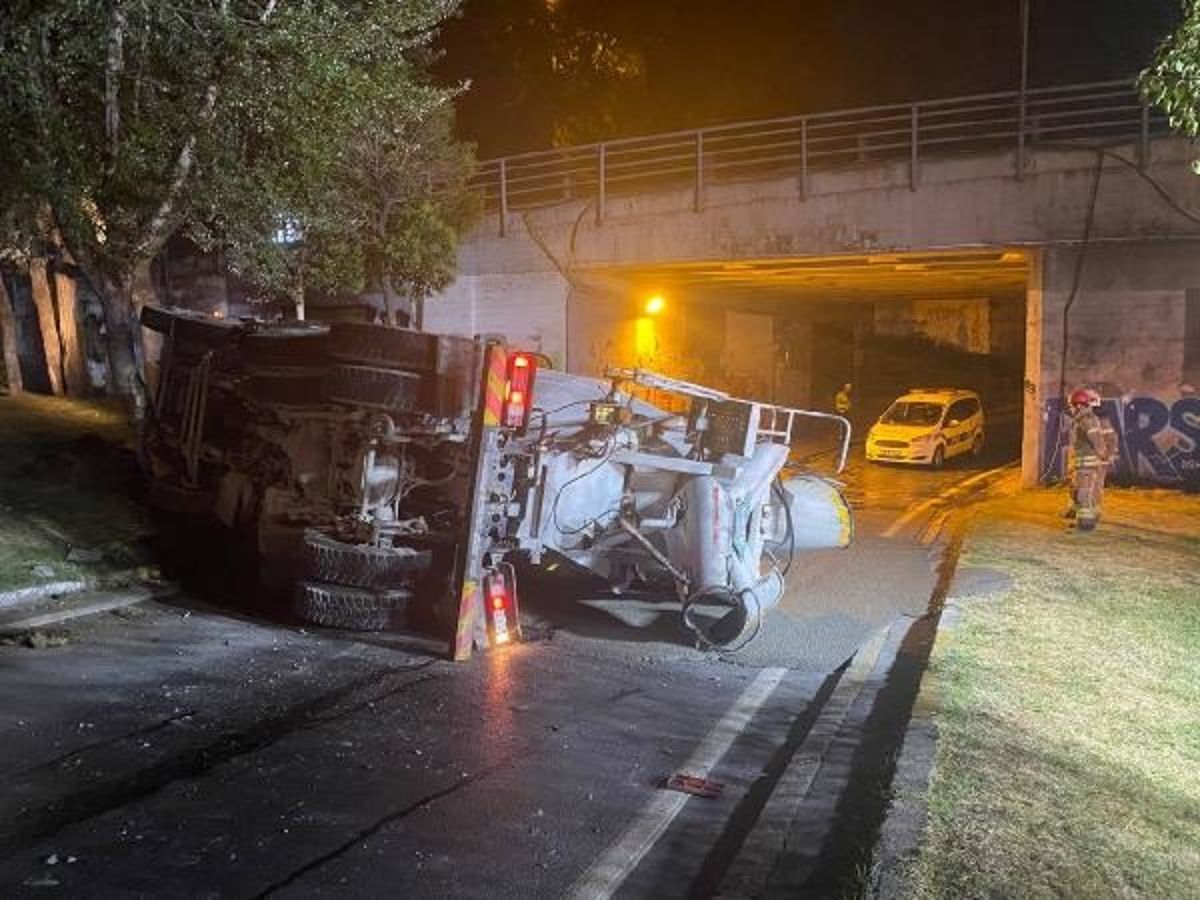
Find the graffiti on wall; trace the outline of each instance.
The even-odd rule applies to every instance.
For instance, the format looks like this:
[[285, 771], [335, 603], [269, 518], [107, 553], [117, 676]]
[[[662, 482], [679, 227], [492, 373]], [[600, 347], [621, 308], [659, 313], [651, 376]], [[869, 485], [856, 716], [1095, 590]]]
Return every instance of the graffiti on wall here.
[[[1113, 482], [1126, 484], [1149, 483], [1200, 490], [1200, 396], [1187, 396], [1168, 402], [1152, 397], [1104, 398], [1100, 410], [1113, 425], [1119, 439], [1120, 457], [1113, 471]], [[1044, 474], [1043, 482], [1062, 477], [1065, 460], [1066, 427], [1062, 401], [1050, 401], [1044, 417], [1041, 470]]]

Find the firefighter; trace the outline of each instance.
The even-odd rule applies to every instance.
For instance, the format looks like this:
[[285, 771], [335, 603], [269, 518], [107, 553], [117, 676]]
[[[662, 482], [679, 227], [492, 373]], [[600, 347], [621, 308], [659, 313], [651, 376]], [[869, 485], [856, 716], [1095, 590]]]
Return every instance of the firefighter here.
[[1111, 426], [1099, 413], [1100, 397], [1096, 391], [1086, 388], [1074, 390], [1069, 399], [1070, 414], [1069, 433], [1071, 504], [1066, 514], [1068, 518], [1075, 518], [1079, 531], [1093, 531], [1100, 517], [1104, 486], [1108, 470], [1116, 456], [1116, 435]]
[[852, 384], [846, 382], [835, 395], [834, 402], [835, 412], [839, 415], [846, 416], [850, 413], [852, 404], [851, 400]]

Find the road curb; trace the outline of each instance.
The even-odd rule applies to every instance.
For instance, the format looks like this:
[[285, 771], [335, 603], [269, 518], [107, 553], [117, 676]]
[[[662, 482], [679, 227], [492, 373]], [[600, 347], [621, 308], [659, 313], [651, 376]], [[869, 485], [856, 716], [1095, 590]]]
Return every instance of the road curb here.
[[95, 579], [78, 579], [51, 582], [0, 592], [0, 610], [7, 610], [27, 604], [35, 604], [44, 600], [87, 590], [96, 586]]
[[85, 616], [130, 606], [175, 593], [177, 589], [174, 585], [138, 583], [118, 587], [86, 589], [62, 595], [52, 595], [4, 611], [0, 618], [0, 634], [13, 634], [61, 623]]
[[[938, 691], [937, 676], [927, 661], [904, 735], [890, 789], [892, 796], [872, 856], [870, 871], [872, 876], [867, 895], [878, 900], [901, 900], [910, 896], [909, 867], [915, 859], [925, 835], [928, 817], [928, 794], [936, 764]], [[952, 640], [961, 616], [961, 607], [948, 596], [939, 612], [929, 659]]]
[[[754, 824], [744, 838], [737, 854], [728, 867], [714, 896], [723, 900], [741, 900], [778, 894], [781, 886], [770, 886], [776, 875], [787, 879], [785, 856], [788, 852], [789, 837], [798, 820], [798, 816], [833, 748], [864, 691], [869, 689], [898, 622], [894, 620], [873, 633], [854, 654], [802, 741], [795, 749], [773, 787]], [[782, 886], [784, 892], [791, 892], [792, 884]]]

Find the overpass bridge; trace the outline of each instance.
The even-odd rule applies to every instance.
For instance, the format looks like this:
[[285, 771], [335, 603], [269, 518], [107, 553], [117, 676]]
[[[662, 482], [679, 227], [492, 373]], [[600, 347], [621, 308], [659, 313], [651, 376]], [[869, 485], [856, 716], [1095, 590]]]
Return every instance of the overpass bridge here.
[[[873, 361], [863, 353], [868, 336], [920, 334], [986, 355], [1017, 360], [1012, 400], [1023, 407], [1023, 471], [1028, 483], [1055, 471], [1057, 404], [1062, 385], [1097, 384], [1122, 424], [1124, 475], [1173, 482], [1200, 479], [1200, 349], [1200, 180], [1191, 170], [1195, 147], [1168, 134], [1164, 117], [1142, 103], [1130, 81], [1118, 81], [935, 100], [751, 122], [543, 151], [482, 162], [475, 182], [486, 204], [483, 222], [462, 242], [458, 279], [426, 308], [425, 327], [470, 333], [498, 333], [539, 348], [573, 371], [596, 372], [608, 363], [648, 365], [699, 378], [717, 369], [781, 400], [822, 404], [831, 381], [871, 376]], [[641, 300], [652, 292], [668, 297], [667, 312], [654, 320], [642, 315]]]

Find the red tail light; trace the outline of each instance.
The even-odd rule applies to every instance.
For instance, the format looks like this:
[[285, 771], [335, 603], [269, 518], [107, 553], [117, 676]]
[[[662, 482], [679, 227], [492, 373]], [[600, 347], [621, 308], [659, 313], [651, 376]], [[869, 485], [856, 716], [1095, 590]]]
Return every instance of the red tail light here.
[[506, 398], [501, 423], [504, 427], [520, 429], [526, 427], [532, 405], [533, 385], [537, 367], [536, 358], [530, 353], [516, 352], [510, 355], [508, 365]]
[[486, 576], [487, 596], [488, 630], [494, 642], [500, 644], [508, 642], [517, 628], [515, 594], [515, 578], [511, 582], [501, 571], [493, 571]]

